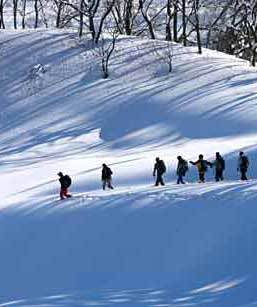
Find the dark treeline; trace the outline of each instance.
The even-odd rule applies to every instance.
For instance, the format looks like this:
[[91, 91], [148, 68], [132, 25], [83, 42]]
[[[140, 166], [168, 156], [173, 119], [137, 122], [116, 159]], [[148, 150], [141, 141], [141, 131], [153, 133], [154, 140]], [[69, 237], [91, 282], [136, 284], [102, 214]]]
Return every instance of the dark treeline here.
[[97, 44], [102, 32], [114, 28], [118, 33], [126, 35], [147, 36], [152, 39], [161, 38], [171, 41], [181, 43], [185, 46], [198, 46], [198, 52], [202, 54], [202, 47], [218, 50], [230, 54], [249, 60], [254, 67], [256, 63], [257, 33], [257, 0], [252, 0], [135, 0], [0, 0], [0, 28], [6, 28], [6, 20], [12, 11], [13, 18], [12, 27], [16, 29], [47, 27], [65, 28], [76, 27], [80, 37], [84, 34], [89, 34]]

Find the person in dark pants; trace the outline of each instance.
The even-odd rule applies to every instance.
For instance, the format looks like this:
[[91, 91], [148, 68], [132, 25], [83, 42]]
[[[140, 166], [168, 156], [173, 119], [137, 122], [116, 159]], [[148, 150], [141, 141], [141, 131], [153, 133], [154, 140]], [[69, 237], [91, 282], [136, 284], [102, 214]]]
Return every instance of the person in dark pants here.
[[106, 186], [110, 189], [114, 189], [112, 185], [112, 175], [113, 173], [111, 169], [105, 164], [103, 164], [102, 167], [102, 176], [103, 190], [107, 189], [106, 188]]
[[239, 155], [238, 163], [238, 167], [237, 170], [240, 171], [241, 175], [241, 180], [248, 180], [247, 175], [247, 173], [249, 165], [249, 161], [248, 157], [243, 153], [245, 152], [240, 152]]
[[212, 167], [212, 163], [208, 162], [209, 161], [202, 159], [204, 158], [202, 154], [200, 154], [198, 160], [194, 162], [192, 161], [190, 161], [191, 164], [196, 166], [198, 168], [199, 178], [199, 183], [204, 183], [205, 181], [205, 174], [208, 169], [208, 166]]
[[225, 169], [225, 161], [222, 156], [221, 156], [219, 152], [216, 152], [216, 158], [213, 164], [212, 164], [215, 168], [215, 178], [216, 182], [223, 181], [224, 179], [223, 173]]
[[71, 183], [71, 178], [67, 175], [63, 175], [63, 173], [61, 172], [58, 173], [59, 179], [59, 181], [61, 185], [60, 194], [60, 199], [62, 199], [62, 201], [65, 197], [68, 198], [72, 197], [72, 195], [70, 194], [68, 194], [68, 188], [70, 187]]
[[156, 162], [154, 166], [153, 176], [155, 177], [157, 172], [156, 183], [155, 181], [155, 186], [159, 186], [160, 183], [163, 187], [165, 184], [163, 178], [163, 176], [166, 171], [166, 167], [164, 161], [157, 157], [156, 160]]
[[178, 176], [177, 180], [177, 184], [185, 184], [185, 182], [183, 180], [184, 175], [185, 177], [187, 170], [188, 172], [188, 164], [186, 160], [185, 160], [180, 156], [178, 156], [177, 159], [178, 159], [177, 172], [177, 176]]

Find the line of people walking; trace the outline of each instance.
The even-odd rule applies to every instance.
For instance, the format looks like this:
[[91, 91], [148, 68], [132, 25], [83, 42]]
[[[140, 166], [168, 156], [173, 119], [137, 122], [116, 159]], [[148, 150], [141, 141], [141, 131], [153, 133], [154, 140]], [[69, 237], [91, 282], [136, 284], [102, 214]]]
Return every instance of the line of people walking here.
[[[224, 158], [220, 154], [219, 152], [216, 152], [216, 159], [212, 162], [205, 160], [202, 154], [199, 155], [198, 160], [194, 161], [189, 161], [190, 164], [196, 166], [198, 171], [199, 179], [199, 183], [204, 183], [206, 173], [209, 167], [214, 168], [215, 172], [215, 178], [216, 182], [222, 181], [224, 180], [225, 162]], [[155, 186], [165, 185], [164, 179], [163, 177], [166, 172], [166, 166], [163, 160], [162, 161], [158, 156], [155, 160], [155, 162], [152, 176], [156, 178], [155, 182]], [[177, 156], [177, 184], [185, 184], [184, 178], [189, 169], [189, 165], [187, 161], [181, 156]], [[64, 175], [61, 171], [58, 174], [61, 187], [60, 192], [60, 198], [62, 199], [71, 197], [71, 194], [68, 193], [68, 190], [71, 185], [72, 181], [69, 175]], [[249, 167], [249, 160], [242, 150], [239, 154], [237, 169], [241, 175], [241, 180], [248, 180], [247, 176], [247, 172]], [[102, 187], [104, 191], [106, 188], [113, 189], [112, 181], [112, 177], [113, 173], [110, 167], [109, 168], [106, 164], [102, 164], [102, 173], [101, 171]]]
[[[208, 171], [208, 167], [215, 169], [215, 178], [216, 182], [222, 181], [224, 180], [225, 162], [224, 158], [220, 154], [219, 152], [216, 152], [216, 157], [214, 161], [210, 162], [204, 159], [204, 155], [200, 154], [197, 161], [189, 161], [190, 164], [196, 166], [198, 171], [199, 179], [199, 183], [205, 183], [205, 178], [206, 172]], [[164, 185], [164, 181], [163, 176], [166, 171], [166, 167], [164, 161], [157, 157], [155, 162], [153, 176], [155, 177], [157, 173], [155, 185], [158, 186], [159, 184]], [[188, 162], [180, 156], [177, 157], [178, 162], [177, 167], [177, 184], [185, 184], [184, 178], [189, 169]], [[247, 176], [247, 172], [249, 167], [249, 160], [242, 150], [239, 154], [237, 170], [241, 175], [241, 180], [248, 180]]]

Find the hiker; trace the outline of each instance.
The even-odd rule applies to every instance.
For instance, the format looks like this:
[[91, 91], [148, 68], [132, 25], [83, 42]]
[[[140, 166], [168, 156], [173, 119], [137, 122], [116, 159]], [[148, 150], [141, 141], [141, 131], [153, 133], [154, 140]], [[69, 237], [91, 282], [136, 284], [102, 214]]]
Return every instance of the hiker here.
[[215, 178], [216, 182], [223, 181], [224, 179], [223, 173], [225, 169], [225, 161], [222, 156], [221, 156], [219, 152], [216, 152], [216, 157], [215, 161], [211, 164], [215, 167]]
[[197, 166], [199, 175], [199, 183], [204, 183], [205, 181], [205, 174], [208, 169], [208, 166], [212, 167], [212, 163], [208, 162], [209, 161], [202, 159], [204, 158], [202, 154], [201, 155], [200, 153], [199, 158], [196, 162], [190, 161], [190, 164]]
[[60, 176], [59, 181], [61, 185], [60, 193], [60, 197], [62, 200], [66, 197], [67, 198], [69, 198], [73, 195], [69, 194], [68, 193], [68, 189], [70, 186], [72, 182], [70, 177], [67, 175], [63, 175], [62, 171], [61, 173], [60, 171], [58, 174], [59, 178]]
[[110, 189], [113, 189], [112, 182], [112, 174], [113, 174], [111, 169], [105, 164], [102, 164], [102, 178], [103, 190], [105, 190], [106, 186]]
[[155, 177], [157, 172], [156, 183], [155, 181], [155, 186], [159, 186], [160, 183], [163, 187], [165, 184], [162, 176], [166, 171], [166, 167], [164, 161], [157, 157], [156, 160], [156, 162], [154, 166], [153, 175]]
[[249, 165], [249, 161], [248, 157], [244, 154], [245, 153], [241, 151], [239, 154], [238, 165], [237, 171], [240, 171], [241, 175], [241, 180], [248, 180], [247, 176], [246, 176]]
[[177, 184], [185, 184], [185, 182], [183, 180], [184, 175], [185, 177], [187, 170], [188, 172], [188, 164], [186, 160], [185, 160], [180, 156], [178, 156], [177, 159], [178, 159], [177, 172], [177, 176], [178, 176], [177, 180]]

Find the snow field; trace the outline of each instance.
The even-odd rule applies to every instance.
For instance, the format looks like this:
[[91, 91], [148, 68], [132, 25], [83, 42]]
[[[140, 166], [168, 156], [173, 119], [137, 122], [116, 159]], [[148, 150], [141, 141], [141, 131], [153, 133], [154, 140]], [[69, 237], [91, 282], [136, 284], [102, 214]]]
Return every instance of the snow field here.
[[[245, 62], [220, 53], [205, 50], [203, 56], [197, 55], [195, 49], [174, 45], [174, 69], [171, 75], [166, 74], [166, 66], [158, 62], [153, 50], [166, 43], [132, 38], [120, 37], [110, 68], [111, 74], [109, 80], [102, 80], [98, 62], [88, 44], [78, 42], [74, 33], [40, 30], [36, 31], [1, 31], [0, 92], [1, 113], [0, 130], [1, 210], [0, 237], [1, 254], [0, 269], [1, 275], [0, 306], [150, 306], [253, 307], [256, 303], [256, 192], [257, 186], [256, 143], [256, 71]], [[214, 183], [212, 169], [207, 174], [208, 183], [198, 185], [196, 169], [191, 166], [185, 187], [174, 184], [177, 154], [194, 161], [201, 152], [208, 159], [213, 160], [216, 151], [220, 151], [227, 161], [225, 183]], [[152, 168], [155, 156], [160, 156], [167, 163], [166, 187], [153, 188]], [[57, 175], [60, 170], [71, 175], [73, 180], [72, 190], [74, 198], [59, 202]], [[240, 182], [236, 171], [237, 159], [239, 150], [247, 151], [251, 162], [249, 183]], [[114, 170], [114, 191], [101, 191], [100, 172], [103, 161]], [[45, 73], [30, 74], [38, 63], [47, 68]]]

